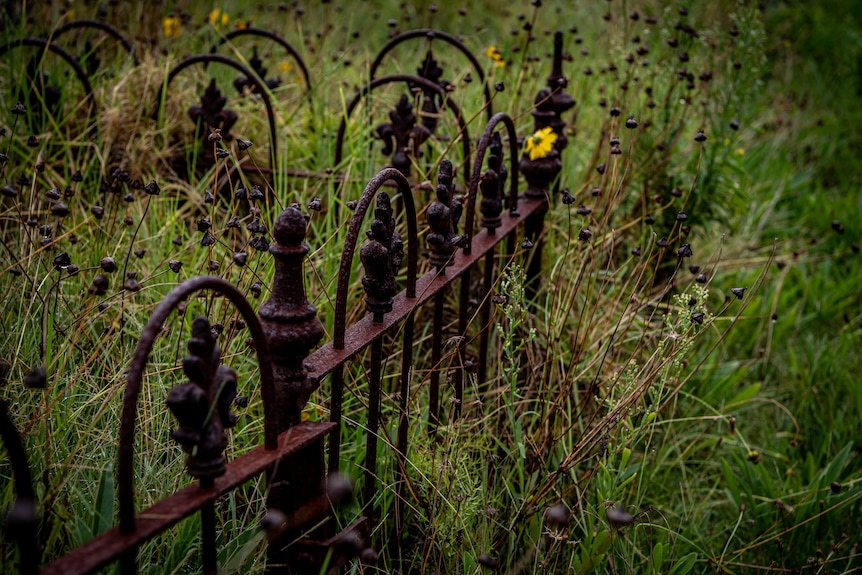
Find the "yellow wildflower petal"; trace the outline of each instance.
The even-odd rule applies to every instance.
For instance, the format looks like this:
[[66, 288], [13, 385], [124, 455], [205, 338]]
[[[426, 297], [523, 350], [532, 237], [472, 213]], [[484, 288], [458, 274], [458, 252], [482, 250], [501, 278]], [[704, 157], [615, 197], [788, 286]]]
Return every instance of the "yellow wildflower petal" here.
[[496, 59], [499, 58], [499, 53], [498, 48], [494, 45], [492, 45], [487, 48], [486, 53], [487, 56], [492, 59]]
[[546, 157], [550, 154], [557, 139], [557, 135], [550, 126], [536, 132], [525, 140], [525, 150], [531, 160], [541, 159]]
[[723, 146], [728, 146], [731, 142], [729, 138], [725, 138], [723, 144], [725, 145]]
[[743, 148], [739, 148], [735, 150], [735, 153], [736, 155], [741, 157], [745, 155], [745, 149]]
[[292, 65], [290, 61], [281, 61], [279, 65], [279, 69], [281, 73], [286, 73], [291, 70], [292, 66]]
[[215, 26], [218, 22], [219, 17], [221, 12], [218, 8], [212, 10], [209, 16], [208, 20], [211, 25]]

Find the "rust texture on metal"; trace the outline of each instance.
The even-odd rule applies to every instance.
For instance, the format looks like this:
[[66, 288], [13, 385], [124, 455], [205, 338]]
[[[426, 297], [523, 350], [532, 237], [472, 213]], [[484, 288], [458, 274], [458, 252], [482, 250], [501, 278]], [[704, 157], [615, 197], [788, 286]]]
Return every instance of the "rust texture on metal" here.
[[226, 43], [245, 36], [250, 36], [254, 38], [264, 38], [272, 41], [284, 48], [288, 55], [290, 55], [300, 69], [306, 87], [306, 91], [310, 94], [311, 90], [311, 84], [309, 74], [306, 63], [300, 54], [291, 44], [278, 34], [269, 30], [253, 27], [247, 27], [229, 31], [222, 36], [218, 43], [213, 45], [210, 52], [215, 53], [219, 47]]
[[139, 513], [135, 518], [136, 529], [127, 533], [119, 526], [112, 528], [40, 570], [40, 575], [59, 575], [91, 573], [118, 559], [125, 550], [133, 549], [179, 522], [201, 508], [276, 465], [289, 462], [306, 447], [318, 441], [332, 429], [333, 425], [327, 422], [302, 422], [278, 436], [276, 446], [272, 449], [260, 446], [226, 464], [225, 473], [214, 480], [212, 486], [206, 487], [199, 482], [194, 482]]
[[276, 449], [279, 430], [277, 426], [276, 395], [271, 358], [263, 329], [253, 309], [240, 291], [224, 279], [208, 276], [199, 276], [185, 281], [171, 291], [154, 310], [143, 331], [135, 350], [126, 380], [120, 428], [118, 474], [118, 492], [120, 519], [120, 530], [124, 533], [133, 533], [136, 529], [134, 506], [134, 449], [138, 399], [148, 358], [168, 316], [189, 296], [205, 289], [218, 291], [235, 305], [247, 325], [255, 344], [259, 364], [265, 423], [265, 448]]
[[[191, 56], [184, 59], [170, 70], [164, 83], [160, 85], [155, 102], [154, 118], [158, 118], [159, 113], [163, 98], [163, 90], [168, 90], [175, 77], [187, 68], [196, 65], [207, 65], [211, 63], [223, 64], [233, 68], [252, 82], [263, 104], [266, 113], [270, 136], [270, 156], [272, 165], [276, 166], [277, 150], [277, 137], [275, 116], [268, 90], [258, 76], [242, 63], [223, 55], [207, 53]], [[219, 128], [220, 126], [216, 125], [210, 127]], [[213, 118], [214, 122], [220, 118]]]
[[9, 458], [14, 484], [15, 498], [10, 508], [1, 511], [5, 514], [3, 529], [5, 536], [15, 541], [19, 549], [19, 572], [23, 575], [35, 575], [38, 571], [38, 554], [36, 544], [36, 537], [39, 520], [30, 470], [25, 450], [18, 432], [8, 413], [8, 403], [0, 398], [0, 436]]
[[454, 196], [454, 167], [450, 161], [443, 159], [440, 164], [438, 172], [438, 183], [436, 189], [436, 200], [429, 205], [426, 211], [426, 217], [429, 229], [426, 241], [428, 245], [430, 262], [440, 273], [445, 273], [445, 268], [452, 264], [452, 254], [465, 242], [465, 236], [457, 236], [457, 228], [462, 212], [462, 203]]
[[[493, 116], [491, 92], [485, 80], [485, 72], [473, 53], [456, 37], [443, 31], [432, 29], [415, 29], [400, 34], [393, 38], [380, 50], [370, 66], [369, 75], [372, 81], [375, 77], [378, 69], [388, 54], [400, 44], [414, 40], [426, 40], [430, 42], [437, 40], [451, 45], [464, 55], [469, 61], [476, 74], [483, 85], [483, 105], [489, 120]], [[431, 52], [430, 46], [426, 54], [426, 61]]]
[[316, 381], [320, 381], [364, 349], [376, 338], [394, 329], [410, 314], [434, 297], [466, 269], [472, 266], [520, 224], [528, 216], [541, 207], [541, 200], [521, 197], [518, 202], [516, 210], [518, 215], [514, 216], [509, 213], [503, 213], [501, 226], [497, 229], [497, 233], [492, 235], [483, 230], [476, 234], [472, 241], [473, 250], [471, 254], [466, 254], [463, 249], [453, 254], [453, 264], [447, 268], [447, 275], [440, 274], [435, 270], [431, 270], [416, 280], [416, 298], [409, 298], [403, 290], [393, 298], [393, 308], [380, 323], [374, 322], [369, 315], [355, 322], [345, 333], [343, 347], [337, 348], [332, 341], [324, 345], [309, 355], [308, 360], [310, 377]]
[[391, 164], [409, 178], [413, 158], [419, 158], [421, 154], [421, 146], [432, 135], [432, 131], [423, 124], [417, 124], [412, 102], [410, 97], [406, 94], [402, 94], [394, 109], [389, 112], [389, 122], [382, 123], [375, 128], [375, 133], [384, 143], [382, 151], [383, 155], [392, 155]]
[[116, 28], [108, 23], [100, 20], [90, 19], [78, 19], [66, 23], [53, 30], [51, 36], [55, 40], [73, 30], [88, 29], [100, 30], [121, 44], [125, 50], [133, 59], [134, 66], [138, 66], [140, 63], [133, 45], [131, 41], [120, 31]]
[[[343, 158], [343, 149], [348, 120], [360, 102], [376, 89], [389, 84], [402, 82], [421, 90], [427, 90], [439, 94], [443, 99], [445, 106], [455, 117], [458, 124], [458, 136], [461, 140], [465, 161], [469, 160], [471, 147], [469, 133], [465, 119], [460, 109], [447, 92], [437, 84], [425, 78], [406, 74], [394, 74], [374, 79], [355, 95], [346, 107], [344, 115], [340, 121], [336, 139], [334, 164], [337, 169], [341, 165]], [[469, 163], [466, 163], [464, 171], [465, 186], [470, 179]]]

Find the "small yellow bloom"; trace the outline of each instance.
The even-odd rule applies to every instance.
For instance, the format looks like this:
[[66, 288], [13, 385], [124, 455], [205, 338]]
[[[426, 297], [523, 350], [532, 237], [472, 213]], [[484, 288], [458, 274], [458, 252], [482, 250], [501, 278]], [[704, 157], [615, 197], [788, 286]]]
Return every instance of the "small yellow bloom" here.
[[729, 138], [725, 138], [723, 142], [723, 145], [726, 146], [730, 145], [731, 142]]
[[225, 26], [229, 23], [229, 17], [227, 13], [217, 8], [212, 10], [209, 16], [209, 23], [217, 30]]
[[741, 157], [745, 155], [745, 149], [743, 148], [738, 148], [734, 151], [736, 155]]
[[165, 37], [178, 37], [181, 33], [181, 22], [179, 18], [174, 16], [168, 16], [163, 18], [162, 22], [163, 26], [163, 33]]
[[529, 154], [530, 160], [534, 160], [544, 158], [550, 154], [557, 139], [557, 135], [550, 126], [536, 132], [525, 140], [525, 152]]
[[279, 71], [283, 73], [287, 73], [288, 72], [292, 69], [292, 65], [290, 61], [284, 60], [279, 63]]
[[499, 67], [504, 67], [506, 64], [505, 60], [502, 57], [498, 48], [494, 45], [492, 45], [487, 48], [486, 53], [489, 58], [493, 60], [494, 64]]
[[244, 29], [248, 28], [248, 24], [246, 21], [240, 20], [236, 20], [233, 26], [237, 29]]

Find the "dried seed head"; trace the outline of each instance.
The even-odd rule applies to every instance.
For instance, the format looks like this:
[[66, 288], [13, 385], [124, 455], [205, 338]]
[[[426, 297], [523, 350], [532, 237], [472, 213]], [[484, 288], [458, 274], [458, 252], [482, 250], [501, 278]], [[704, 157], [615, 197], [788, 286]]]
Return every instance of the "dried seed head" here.
[[204, 203], [214, 205], [215, 201], [215, 197], [214, 196], [210, 190], [206, 190], [205, 192], [204, 199]]
[[634, 129], [638, 127], [638, 123], [635, 119], [634, 117], [630, 116], [626, 121], [626, 128], [630, 129]]
[[83, 180], [83, 176], [80, 170], [76, 170], [70, 177], [71, 181], [78, 183], [82, 182]]
[[590, 214], [591, 213], [591, 209], [582, 205], [581, 205], [576, 209], [576, 213], [579, 215], [585, 216]]
[[833, 220], [831, 224], [832, 229], [836, 232], [842, 235], [845, 231], [845, 229], [841, 222], [837, 220]]
[[0, 188], [0, 193], [5, 197], [12, 198], [16, 197], [18, 193], [16, 188], [10, 184], [6, 184]]
[[502, 92], [505, 90], [505, 86], [503, 82], [495, 82], [494, 87], [496, 92]]
[[237, 252], [233, 254], [233, 260], [235, 264], [241, 267], [246, 265], [248, 254], [245, 252]]
[[235, 216], [232, 216], [228, 221], [226, 225], [227, 228], [238, 228], [241, 226], [239, 218]]
[[139, 250], [134, 250], [134, 255], [140, 259], [143, 258], [146, 253], [146, 249], [137, 249]]
[[200, 232], [207, 232], [211, 227], [211, 222], [208, 218], [204, 217], [204, 218], [199, 219], [196, 223], [197, 230]]
[[201, 247], [210, 247], [216, 243], [216, 239], [214, 235], [209, 232], [206, 232], [200, 242]]
[[155, 196], [160, 194], [160, 188], [155, 180], [151, 180], [149, 183], [144, 186], [144, 190], [147, 195]]
[[572, 195], [568, 189], [564, 189], [561, 194], [562, 198], [562, 203], [565, 205], [570, 205], [574, 203], [575, 199]]
[[737, 287], [730, 290], [733, 295], [737, 297], [737, 299], [742, 299], [745, 291], [748, 288], [742, 287]]
[[320, 198], [316, 196], [308, 205], [308, 209], [312, 210], [313, 211], [321, 211], [322, 207]]
[[264, 194], [257, 185], [253, 185], [248, 195], [249, 199], [253, 201], [258, 201], [264, 199]]
[[75, 264], [70, 264], [66, 269], [66, 271], [69, 276], [73, 276], [78, 274], [79, 272], [79, 267]]
[[207, 266], [208, 271], [212, 272], [217, 271], [220, 267], [220, 263], [219, 261], [210, 259]]
[[588, 229], [586, 228], [582, 228], [584, 229], [581, 229], [578, 235], [578, 239], [581, 241], [585, 242], [589, 241], [592, 236], [592, 232]]
[[702, 312], [696, 312], [690, 315], [690, 324], [695, 324], [702, 325], [704, 321], [705, 314]]
[[61, 198], [61, 194], [59, 189], [55, 188], [51, 188], [45, 192], [46, 197], [53, 201], [57, 201]]
[[610, 109], [610, 113], [611, 117], [617, 117], [621, 115], [621, 111], [619, 107], [615, 106], [614, 106]]
[[37, 366], [37, 367], [28, 372], [25, 376], [23, 382], [26, 387], [30, 389], [44, 389], [47, 384], [47, 372], [45, 366]]
[[133, 217], [126, 215], [123, 220], [124, 225], [128, 226], [132, 226], [134, 223]]
[[11, 108], [11, 110], [12, 114], [17, 115], [23, 115], [27, 112], [23, 104], [19, 101]]
[[841, 486], [839, 482], [833, 482], [830, 484], [830, 488], [833, 493], [839, 493], [841, 490]]
[[53, 233], [53, 228], [48, 225], [44, 224], [40, 226], [39, 227], [39, 232], [42, 236], [47, 237], [51, 237]]
[[108, 256], [104, 256], [100, 261], [100, 268], [104, 271], [108, 273], [113, 273], [117, 268], [116, 262], [113, 257]]
[[669, 245], [666, 237], [662, 237], [658, 240], [657, 245], [658, 247], [665, 248]]
[[180, 236], [175, 236], [172, 240], [172, 244], [176, 246], [182, 246], [182, 240]]
[[679, 187], [674, 187], [670, 192], [672, 196], [677, 197], [681, 197], [683, 192], [682, 191]]
[[521, 246], [523, 249], [529, 249], [533, 247], [533, 243], [532, 242], [528, 237], [524, 237], [522, 241]]
[[216, 158], [221, 159], [223, 159], [229, 157], [230, 155], [229, 151], [223, 148], [218, 147], [220, 148], [216, 148], [216, 153], [215, 151]]
[[686, 221], [688, 218], [687, 213], [686, 215], [683, 211], [679, 211], [676, 217], [677, 222], [678, 221]]
[[683, 258], [689, 258], [693, 256], [693, 253], [690, 244], [684, 243], [677, 251], [678, 257]]
[[140, 291], [141, 286], [137, 279], [137, 272], [128, 272], [126, 275], [126, 280], [123, 287], [125, 290], [134, 293]]
[[62, 252], [55, 256], [52, 261], [53, 265], [56, 269], [64, 269], [72, 264], [70, 256], [66, 252]]
[[630, 252], [632, 256], [639, 257], [641, 256], [641, 248], [639, 247], [635, 247]]
[[655, 221], [653, 217], [649, 214], [647, 214], [644, 219], [645, 224], [650, 225], [654, 225]]
[[173, 259], [171, 260], [170, 260], [168, 264], [170, 269], [175, 273], [179, 273], [184, 263], [178, 260]]
[[241, 187], [238, 187], [234, 192], [234, 196], [236, 199], [241, 201], [246, 199], [247, 198], [247, 194], [245, 189]]
[[97, 274], [93, 279], [91, 284], [88, 288], [88, 294], [96, 296], [101, 296], [105, 295], [109, 286], [109, 280], [108, 276], [101, 274]]
[[248, 149], [253, 146], [253, 142], [249, 140], [248, 140], [237, 138], [236, 140], [237, 146], [240, 151], [244, 151]]
[[700, 273], [695, 277], [695, 281], [702, 284], [707, 282], [707, 277], [704, 273]]
[[627, 512], [620, 504], [607, 510], [607, 518], [611, 525], [618, 528], [632, 524], [635, 520], [634, 516]]
[[562, 527], [569, 524], [569, 511], [564, 504], [558, 504], [546, 509], [544, 515], [546, 522], [552, 525]]
[[220, 128], [211, 128], [211, 131], [207, 138], [209, 142], [217, 142], [222, 140], [222, 136]]
[[601, 175], [605, 173], [607, 165], [606, 163], [602, 163], [597, 166], [596, 167], [597, 172]]
[[485, 553], [481, 553], [477, 558], [477, 562], [482, 566], [490, 570], [496, 570], [499, 564], [497, 560], [490, 555]]
[[706, 141], [707, 137], [703, 131], [702, 130], [698, 130], [694, 139], [696, 142], [701, 143], [705, 141]]
[[255, 282], [250, 286], [249, 290], [253, 297], [258, 298], [259, 298], [261, 294], [262, 288], [261, 284], [259, 282]]
[[740, 125], [739, 121], [735, 119], [731, 121], [729, 125], [731, 129], [735, 131], [739, 129]]

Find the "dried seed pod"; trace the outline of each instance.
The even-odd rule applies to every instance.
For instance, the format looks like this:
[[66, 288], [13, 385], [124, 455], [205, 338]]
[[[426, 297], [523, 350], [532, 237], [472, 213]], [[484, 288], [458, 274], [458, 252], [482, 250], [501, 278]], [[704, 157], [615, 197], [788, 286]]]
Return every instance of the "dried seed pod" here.
[[138, 249], [133, 252], [135, 256], [139, 258], [139, 259], [143, 258], [146, 253], [146, 249]]
[[52, 262], [55, 269], [64, 269], [72, 264], [70, 256], [66, 252], [62, 252], [53, 258]]
[[83, 180], [83, 176], [80, 170], [76, 170], [70, 177], [71, 181], [78, 183], [82, 182]]
[[78, 274], [80, 270], [79, 271], [79, 267], [75, 264], [70, 264], [66, 269], [66, 271], [69, 276], [73, 276]]
[[588, 229], [586, 228], [582, 228], [584, 229], [581, 229], [578, 235], [578, 239], [581, 241], [586, 242], [590, 240], [592, 236], [592, 232]]
[[705, 315], [703, 312], [696, 312], [690, 315], [690, 324], [695, 324], [702, 325], [704, 321]]
[[669, 245], [666, 237], [662, 237], [657, 241], [657, 246], [661, 248], [665, 248]]
[[707, 282], [707, 277], [704, 273], [700, 273], [695, 277], [695, 281], [702, 284]]
[[237, 252], [233, 254], [233, 260], [237, 265], [241, 267], [246, 265], [248, 254], [245, 252]]
[[832, 229], [836, 232], [842, 235], [845, 231], [845, 229], [841, 222], [837, 220], [833, 220], [831, 224]]
[[209, 232], [205, 232], [205, 234], [201, 240], [199, 244], [203, 247], [210, 247], [216, 243], [216, 239], [214, 235]]
[[602, 163], [597, 166], [596, 167], [596, 171], [602, 176], [605, 172], [607, 167], [607, 163]]
[[320, 198], [316, 197], [309, 203], [308, 208], [309, 209], [315, 211], [321, 211], [322, 207]]
[[578, 205], [580, 206], [576, 209], [576, 213], [579, 215], [585, 216], [590, 214], [591, 213], [591, 209], [582, 205]]
[[6, 184], [0, 188], [0, 192], [4, 197], [15, 198], [18, 194], [17, 189], [10, 184]]
[[249, 199], [253, 201], [259, 201], [264, 199], [264, 194], [257, 185], [253, 185], [248, 195]]
[[524, 237], [522, 241], [521, 246], [523, 249], [529, 249], [533, 247], [533, 243], [532, 242], [528, 237]]
[[100, 261], [100, 268], [104, 271], [108, 273], [113, 273], [117, 268], [116, 262], [113, 257], [108, 256], [104, 256]]
[[624, 507], [617, 505], [607, 510], [607, 518], [611, 525], [618, 528], [632, 524], [635, 520], [634, 516], [627, 512]]
[[175, 273], [179, 273], [184, 263], [178, 260], [173, 259], [168, 262], [168, 264], [170, 269]]
[[217, 159], [223, 159], [229, 157], [230, 155], [229, 151], [223, 148], [217, 148], [215, 154]]
[[235, 216], [233, 216], [228, 220], [227, 225], [226, 223], [227, 228], [239, 228], [241, 224], [239, 218]]
[[635, 247], [630, 252], [632, 256], [636, 257], [640, 257], [641, 255], [641, 248], [639, 247]]
[[635, 119], [634, 117], [630, 116], [626, 121], [626, 128], [630, 129], [634, 129], [638, 127], [638, 123]]
[[61, 191], [57, 188], [51, 188], [45, 192], [45, 196], [51, 200], [56, 201], [60, 200], [61, 196]]
[[698, 130], [695, 136], [694, 140], [699, 143], [706, 141], [707, 137], [703, 131], [702, 130]]
[[688, 218], [687, 213], [686, 215], [683, 211], [679, 211], [676, 217], [676, 220], [682, 222], [682, 221], [686, 221]]
[[126, 275], [126, 280], [123, 286], [124, 290], [134, 293], [140, 291], [141, 286], [137, 279], [137, 272], [128, 272]]
[[670, 192], [672, 196], [677, 197], [681, 197], [683, 194], [682, 190], [678, 187], [674, 187]]
[[32, 135], [27, 138], [26, 144], [28, 147], [35, 148], [39, 146], [39, 142], [38, 138], [34, 135]]
[[747, 288], [743, 287], [738, 287], [734, 288], [731, 288], [730, 292], [740, 300], [744, 297], [744, 293]]
[[683, 258], [689, 258], [693, 256], [693, 253], [690, 244], [684, 243], [677, 251], [678, 257]]
[[569, 511], [564, 504], [558, 504], [546, 509], [544, 515], [545, 521], [550, 524], [556, 526], [563, 527], [569, 525]]
[[644, 223], [648, 225], [654, 225], [655, 221], [653, 217], [649, 214], [647, 214], [644, 219]]
[[220, 268], [220, 264], [221, 263], [216, 260], [209, 260], [207, 267], [208, 271], [212, 272], [216, 271]]
[[202, 232], [207, 232], [212, 226], [211, 222], [209, 218], [204, 217], [200, 219], [196, 222], [197, 231]]
[[619, 107], [615, 106], [612, 106], [609, 112], [611, 117], [617, 117], [621, 115], [621, 111]]
[[735, 119], [731, 121], [729, 125], [731, 129], [735, 131], [739, 129], [740, 125], [739, 121]]
[[30, 389], [44, 389], [47, 384], [47, 372], [45, 366], [37, 366], [37, 367], [28, 372], [24, 377], [23, 384]]
[[133, 217], [126, 215], [123, 220], [124, 225], [128, 226], [132, 226], [134, 223]]
[[241, 187], [238, 187], [234, 192], [234, 196], [236, 199], [241, 201], [246, 199], [247, 198], [247, 194], [245, 189]]
[[52, 206], [50, 210], [52, 214], [58, 217], [65, 217], [69, 215], [70, 211], [69, 207], [62, 201], [58, 201]]
[[124, 201], [128, 203], [132, 203], [135, 199], [133, 194], [131, 191], [124, 194], [123, 199]]
[[109, 286], [109, 277], [103, 274], [97, 274], [93, 279], [91, 284], [88, 289], [88, 294], [96, 296], [101, 296], [105, 295]]
[[477, 556], [477, 562], [482, 566], [490, 570], [495, 570], [498, 568], [499, 562], [489, 554], [484, 553]]
[[248, 149], [253, 146], [253, 142], [248, 140], [237, 138], [236, 140], [237, 146], [240, 151], [244, 151]]
[[160, 188], [156, 181], [153, 180], [144, 186], [144, 190], [147, 195], [155, 196], [160, 194]]
[[11, 108], [11, 113], [15, 115], [23, 115], [27, 112], [23, 104], [19, 101]]
[[182, 246], [182, 240], [180, 236], [175, 236], [172, 240], [172, 242], [171, 243], [176, 246]]
[[206, 190], [204, 196], [204, 200], [202, 201], [206, 204], [214, 205], [215, 203], [215, 198], [211, 191], [210, 190]]
[[250, 286], [249, 290], [251, 294], [252, 294], [254, 298], [259, 298], [261, 294], [262, 288], [260, 283], [259, 282], [255, 282]]
[[564, 205], [571, 205], [575, 200], [574, 195], [573, 197], [568, 189], [564, 189], [561, 194], [561, 200]]

